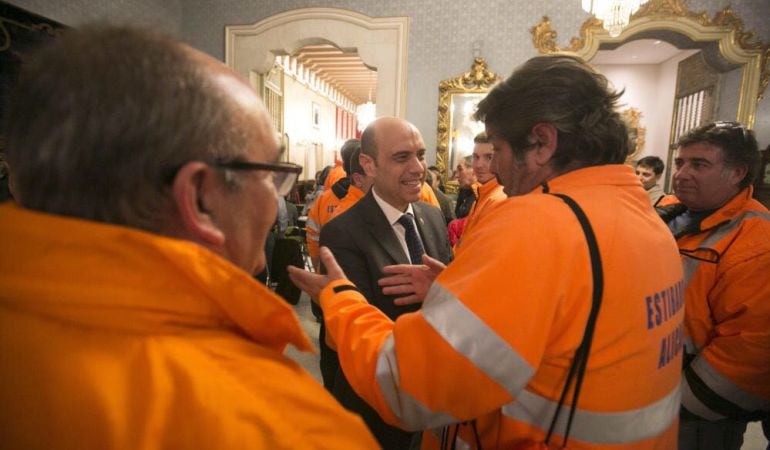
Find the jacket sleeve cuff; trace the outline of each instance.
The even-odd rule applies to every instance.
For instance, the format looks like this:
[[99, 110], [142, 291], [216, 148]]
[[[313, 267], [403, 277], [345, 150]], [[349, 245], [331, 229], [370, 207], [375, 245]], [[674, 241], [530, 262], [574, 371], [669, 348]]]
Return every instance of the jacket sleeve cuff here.
[[333, 305], [343, 298], [349, 298], [352, 296], [346, 295], [342, 296], [338, 295], [344, 292], [348, 292], [350, 291], [355, 292], [359, 295], [354, 297], [360, 297], [360, 301], [366, 302], [366, 300], [355, 285], [348, 280], [344, 279], [334, 280], [321, 290], [319, 297], [319, 302], [323, 310], [333, 307]]

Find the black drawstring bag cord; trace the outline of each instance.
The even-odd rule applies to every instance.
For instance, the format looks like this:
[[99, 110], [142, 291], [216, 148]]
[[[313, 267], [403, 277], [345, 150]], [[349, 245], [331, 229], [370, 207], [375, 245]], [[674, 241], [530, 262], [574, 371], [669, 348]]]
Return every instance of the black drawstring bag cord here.
[[594, 332], [603, 294], [603, 269], [596, 237], [585, 213], [573, 199], [563, 194], [549, 194], [560, 198], [570, 207], [580, 223], [586, 238], [591, 262], [593, 287], [592, 298], [592, 305], [587, 322], [583, 338], [575, 353], [560, 400], [548, 431], [545, 442], [548, 446], [565, 399], [575, 379], [576, 382], [572, 398], [572, 404], [563, 440], [562, 447], [566, 447], [578, 401], [579, 396], [586, 369]]
[[[545, 444], [548, 445], [555, 429], [556, 423], [574, 380], [576, 382], [572, 397], [572, 405], [568, 419], [563, 441], [561, 447], [566, 447], [571, 429], [586, 368], [602, 298], [604, 285], [603, 276], [603, 268], [596, 238], [587, 216], [577, 203], [569, 196], [562, 194], [550, 194], [548, 184], [542, 183], [544, 192], [562, 199], [570, 208], [578, 219], [585, 236], [588, 247], [591, 264], [593, 289], [592, 294], [592, 305], [581, 342], [576, 351], [568, 373], [566, 383], [560, 397], [559, 402], [545, 439]], [[445, 450], [451, 427], [443, 427], [442, 432], [440, 449]], [[475, 420], [471, 421], [477, 450], [482, 450], [481, 442]], [[458, 423], [451, 441], [451, 450], [455, 449], [459, 427]]]

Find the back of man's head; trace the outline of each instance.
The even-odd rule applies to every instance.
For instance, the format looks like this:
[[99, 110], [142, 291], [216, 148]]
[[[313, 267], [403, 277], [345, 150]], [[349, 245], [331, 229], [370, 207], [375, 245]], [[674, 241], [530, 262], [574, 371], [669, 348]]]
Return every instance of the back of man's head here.
[[735, 168], [745, 166], [748, 171], [738, 187], [742, 189], [752, 184], [759, 172], [761, 160], [761, 156], [755, 136], [753, 131], [748, 129], [742, 124], [735, 122], [716, 122], [706, 124], [689, 131], [679, 139], [678, 144], [680, 148], [699, 143], [707, 143], [721, 149], [724, 166]]
[[360, 162], [361, 149], [357, 147], [351, 155], [350, 162], [350, 170], [349, 174], [352, 176], [354, 174], [366, 175], [365, 171]]
[[637, 167], [644, 167], [652, 170], [657, 177], [662, 174], [665, 168], [663, 161], [657, 156], [647, 156], [640, 159], [637, 163]]
[[72, 30], [31, 58], [24, 67], [10, 107], [7, 134], [7, 153], [17, 200], [26, 208], [157, 231], [169, 215], [169, 186], [176, 169], [191, 160], [212, 161], [240, 155], [249, 143], [250, 133], [236, 124], [238, 107], [220, 93], [201, 60], [202, 56], [166, 37], [130, 28], [110, 27], [85, 27], [80, 30]]
[[564, 56], [539, 56], [531, 59], [515, 70], [509, 78], [495, 87], [479, 104], [475, 117], [484, 122], [487, 128], [508, 142], [516, 155], [523, 155], [524, 149], [531, 148], [528, 138], [536, 123], [549, 123], [558, 131], [557, 146], [551, 162], [557, 170], [570, 166], [574, 168], [597, 165], [623, 163], [628, 153], [629, 143], [627, 128], [615, 108], [621, 94], [611, 90], [608, 80], [589, 66], [575, 58]]
[[340, 152], [343, 162], [343, 168], [348, 176], [352, 175], [351, 164], [352, 159], [354, 155], [357, 160], [358, 156], [360, 154], [361, 142], [359, 139], [350, 139], [345, 142], [341, 148]]

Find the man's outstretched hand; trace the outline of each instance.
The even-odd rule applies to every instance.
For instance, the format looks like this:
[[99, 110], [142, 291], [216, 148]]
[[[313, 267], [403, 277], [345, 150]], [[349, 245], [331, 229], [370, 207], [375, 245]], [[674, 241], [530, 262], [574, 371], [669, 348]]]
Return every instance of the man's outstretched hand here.
[[416, 303], [420, 303], [424, 300], [431, 285], [440, 272], [447, 266], [425, 254], [422, 258], [424, 264], [420, 265], [410, 265], [406, 264], [385, 266], [382, 271], [389, 276], [380, 279], [378, 283], [383, 289], [383, 293], [387, 295], [404, 295], [394, 300], [394, 304], [399, 305], [404, 305]]
[[288, 274], [293, 283], [303, 291], [307, 293], [317, 303], [320, 291], [333, 281], [341, 279], [347, 279], [343, 271], [338, 264], [331, 251], [326, 247], [321, 247], [320, 252], [320, 260], [326, 270], [326, 274], [313, 273], [297, 267], [291, 266], [288, 267]]

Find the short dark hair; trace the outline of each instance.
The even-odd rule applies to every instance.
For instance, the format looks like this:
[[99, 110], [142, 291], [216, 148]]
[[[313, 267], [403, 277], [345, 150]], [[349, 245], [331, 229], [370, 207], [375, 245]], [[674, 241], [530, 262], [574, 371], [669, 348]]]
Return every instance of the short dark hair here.
[[342, 146], [340, 150], [340, 154], [342, 158], [343, 164], [343, 168], [348, 176], [354, 173], [351, 168], [351, 164], [352, 158], [354, 154], [358, 155], [357, 151], [359, 151], [360, 153], [361, 143], [359, 139], [348, 139]]
[[752, 184], [759, 172], [761, 160], [761, 156], [754, 132], [738, 122], [713, 122], [701, 126], [689, 131], [679, 139], [678, 144], [680, 148], [699, 143], [707, 143], [721, 149], [723, 160], [726, 166], [735, 168], [743, 166], [747, 167], [747, 174], [738, 185], [742, 189]]
[[629, 151], [629, 139], [626, 125], [616, 110], [617, 102], [622, 93], [611, 90], [608, 79], [577, 58], [567, 56], [540, 56], [531, 59], [515, 70], [510, 77], [498, 85], [480, 102], [474, 117], [503, 138], [511, 147], [517, 157], [521, 158], [526, 149], [531, 147], [527, 139], [534, 126], [539, 123], [548, 123], [555, 127], [558, 133], [558, 142], [552, 161], [555, 169], [562, 169], [572, 163], [578, 163], [579, 167], [623, 163]]
[[364, 170], [360, 163], [360, 158], [361, 150], [360, 146], [355, 149], [351, 155], [350, 162], [350, 172], [347, 174], [350, 176], [356, 174], [366, 175]]
[[479, 133], [474, 137], [474, 143], [477, 144], [485, 144], [489, 143], [489, 139], [486, 133], [486, 132], [483, 131]]
[[647, 156], [642, 158], [638, 161], [636, 165], [652, 169], [655, 175], [661, 175], [665, 169], [665, 165], [660, 157], [654, 156]]
[[329, 165], [323, 168], [320, 172], [320, 176], [318, 178], [318, 185], [322, 186], [324, 185], [329, 174], [333, 168], [333, 166]]
[[192, 50], [163, 35], [130, 27], [86, 26], [77, 30], [69, 30], [60, 38], [31, 57], [23, 68], [10, 105], [7, 127], [7, 154], [18, 202], [28, 208], [104, 222], [121, 224], [157, 232], [167, 223], [171, 199], [169, 193], [169, 172], [192, 160], [210, 161], [237, 157], [245, 152], [254, 132], [242, 125], [242, 110], [221, 92], [201, 63], [194, 59]]

